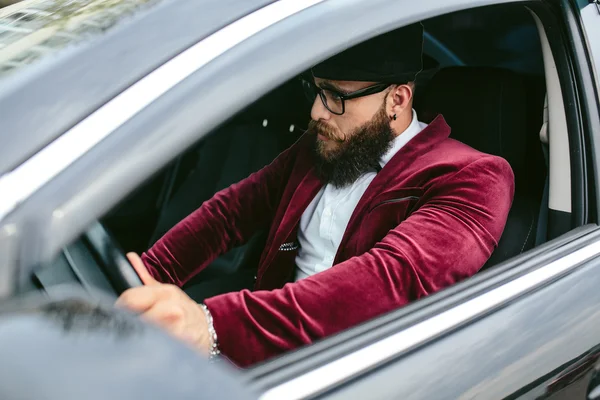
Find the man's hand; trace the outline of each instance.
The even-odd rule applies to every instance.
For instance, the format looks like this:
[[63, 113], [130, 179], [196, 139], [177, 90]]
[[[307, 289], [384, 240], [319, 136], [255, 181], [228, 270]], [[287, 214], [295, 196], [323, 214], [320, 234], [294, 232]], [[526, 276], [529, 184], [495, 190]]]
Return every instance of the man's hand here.
[[209, 351], [210, 343], [206, 318], [205, 314], [199, 305], [190, 298], [178, 287], [170, 284], [163, 284], [155, 280], [149, 273], [139, 256], [134, 253], [128, 253], [127, 257], [141, 279], [145, 286], [129, 289], [122, 294], [115, 304], [139, 313], [141, 317], [161, 327], [174, 336], [190, 344], [206, 355]]

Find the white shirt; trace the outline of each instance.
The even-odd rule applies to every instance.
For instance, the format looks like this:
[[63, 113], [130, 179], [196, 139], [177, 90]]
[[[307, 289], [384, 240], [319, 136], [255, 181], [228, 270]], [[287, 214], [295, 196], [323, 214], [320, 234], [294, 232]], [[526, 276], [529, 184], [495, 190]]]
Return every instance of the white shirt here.
[[[334, 259], [343, 236], [354, 209], [376, 175], [375, 171], [364, 174], [350, 186], [338, 190], [331, 184], [325, 185], [314, 198], [302, 215], [299, 228], [298, 239], [300, 247], [296, 260], [296, 281], [323, 271], [332, 267]], [[396, 153], [423, 130], [428, 125], [418, 121], [416, 113], [413, 109], [413, 115], [411, 123], [408, 128], [394, 139], [392, 147], [379, 161], [382, 168], [391, 160]]]

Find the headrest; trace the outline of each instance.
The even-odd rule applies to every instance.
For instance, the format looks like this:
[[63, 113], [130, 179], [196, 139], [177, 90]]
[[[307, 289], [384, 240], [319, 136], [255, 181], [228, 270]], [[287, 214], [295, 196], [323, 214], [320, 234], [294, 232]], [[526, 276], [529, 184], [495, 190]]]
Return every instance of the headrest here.
[[529, 113], [538, 113], [542, 110], [534, 110], [528, 95], [528, 86], [525, 78], [508, 70], [483, 67], [451, 67], [440, 70], [433, 78], [422, 94], [416, 93], [423, 97], [417, 107], [421, 121], [429, 122], [438, 114], [442, 113], [452, 130], [451, 137], [483, 152], [500, 156], [507, 160], [515, 172], [525, 167], [527, 142], [531, 125], [528, 119]]

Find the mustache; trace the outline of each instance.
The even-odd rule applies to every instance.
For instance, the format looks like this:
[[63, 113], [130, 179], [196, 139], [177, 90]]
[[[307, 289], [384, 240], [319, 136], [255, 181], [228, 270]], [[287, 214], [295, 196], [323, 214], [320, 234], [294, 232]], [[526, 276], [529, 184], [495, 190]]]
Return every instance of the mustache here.
[[321, 121], [317, 121], [311, 120], [308, 125], [307, 131], [306, 132], [310, 134], [314, 134], [315, 136], [319, 134], [331, 140], [339, 142], [345, 142], [345, 137], [340, 138], [336, 133], [334, 129], [325, 123]]

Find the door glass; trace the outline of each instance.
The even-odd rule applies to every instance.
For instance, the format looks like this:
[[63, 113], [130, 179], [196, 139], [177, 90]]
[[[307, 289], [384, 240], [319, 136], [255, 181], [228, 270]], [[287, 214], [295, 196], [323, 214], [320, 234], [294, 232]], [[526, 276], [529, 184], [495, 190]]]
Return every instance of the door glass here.
[[600, 61], [600, 5], [590, 4], [582, 9], [581, 13], [584, 26], [584, 30], [587, 37], [587, 41], [590, 49], [594, 66], [596, 79], [598, 88], [600, 88], [600, 79], [599, 75]]

